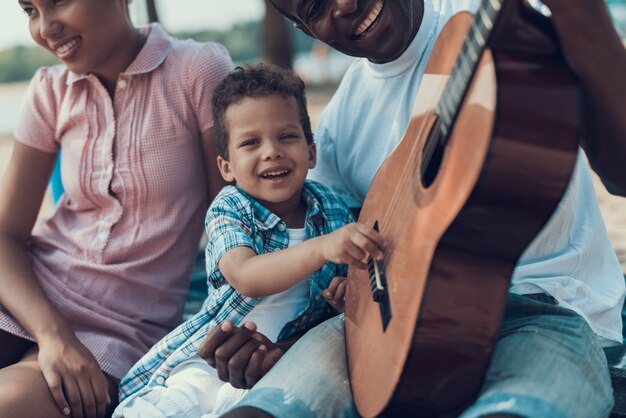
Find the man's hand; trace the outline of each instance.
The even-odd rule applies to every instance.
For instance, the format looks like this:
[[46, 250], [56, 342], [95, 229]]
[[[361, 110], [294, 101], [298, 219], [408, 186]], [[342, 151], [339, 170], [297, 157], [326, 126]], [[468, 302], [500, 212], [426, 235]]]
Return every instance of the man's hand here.
[[581, 145], [585, 152], [592, 167], [600, 177], [609, 192], [626, 197], [626, 172], [623, 167], [626, 156], [626, 142], [624, 134], [626, 130], [626, 108], [625, 104], [626, 90], [626, 50], [613, 25], [604, 0], [542, 0], [552, 11], [552, 21], [557, 32], [564, 55], [570, 67], [578, 77], [582, 88], [585, 106], [584, 114], [585, 120], [581, 140]]
[[593, 53], [599, 52], [610, 43], [620, 46], [621, 42], [614, 27], [604, 0], [541, 0], [545, 5], [549, 7], [552, 13], [552, 20], [558, 33], [565, 57], [576, 74], [581, 75], [586, 75], [588, 71], [597, 71], [592, 62]]
[[249, 389], [261, 379], [277, 362], [285, 352], [262, 334], [256, 331], [256, 324], [247, 321], [243, 326], [235, 327], [231, 320], [227, 320], [207, 332], [206, 338], [198, 350], [199, 356], [206, 360], [208, 364], [216, 369], [219, 379], [230, 384], [236, 388]]

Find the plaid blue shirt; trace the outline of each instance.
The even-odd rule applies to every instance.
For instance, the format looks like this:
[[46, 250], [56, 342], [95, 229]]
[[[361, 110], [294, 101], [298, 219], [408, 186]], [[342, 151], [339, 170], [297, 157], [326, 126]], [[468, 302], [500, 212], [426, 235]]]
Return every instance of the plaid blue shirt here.
[[[289, 239], [286, 223], [236, 186], [226, 186], [217, 196], [207, 212], [205, 224], [209, 240], [206, 251], [206, 264], [209, 287], [209, 295], [198, 313], [171, 332], [151, 348], [149, 352], [135, 364], [122, 380], [120, 386], [120, 400], [146, 387], [162, 386], [174, 367], [196, 354], [209, 329], [228, 319], [237, 324], [248, 314], [260, 299], [247, 297], [241, 294], [228, 284], [218, 267], [219, 260], [227, 251], [240, 246], [251, 247], [258, 255], [287, 248]], [[303, 198], [308, 208], [305, 223], [307, 238], [327, 234], [355, 220], [350, 211], [329, 189], [317, 182], [305, 181], [303, 189]], [[328, 263], [309, 277], [310, 295], [307, 308], [281, 330], [277, 340], [284, 339], [312, 328], [335, 313], [331, 306], [326, 302], [321, 293], [329, 284], [333, 277], [346, 274], [346, 266]]]

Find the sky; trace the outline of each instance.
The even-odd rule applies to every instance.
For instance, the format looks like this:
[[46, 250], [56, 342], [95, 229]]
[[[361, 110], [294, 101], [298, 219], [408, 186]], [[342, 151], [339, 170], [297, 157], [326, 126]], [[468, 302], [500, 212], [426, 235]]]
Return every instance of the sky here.
[[[175, 32], [186, 30], [211, 29], [224, 29], [236, 22], [247, 21], [260, 18], [264, 12], [263, 0], [157, 0], [157, 6], [161, 21], [168, 31]], [[28, 32], [28, 21], [18, 5], [18, 0], [0, 0], [0, 26], [2, 30], [0, 38], [0, 50], [19, 44], [30, 45], [35, 45]], [[626, 37], [626, 0], [609, 0], [609, 3], [613, 3], [613, 11], [621, 13], [619, 27]], [[145, 11], [144, 0], [133, 0], [131, 4], [136, 23], [141, 23], [145, 17], [145, 13], [136, 13], [137, 10]]]
[[[157, 8], [160, 19], [168, 31], [175, 32], [185, 30], [210, 29], [224, 29], [236, 22], [258, 19], [264, 14], [263, 0], [157, 0]], [[0, 0], [0, 26], [2, 30], [0, 38], [0, 50], [19, 44], [28, 45], [34, 45], [28, 31], [28, 21], [18, 4], [18, 0]], [[135, 9], [143, 10], [144, 0], [133, 0], [131, 6]], [[145, 17], [140, 14], [135, 14], [135, 21], [138, 22]]]

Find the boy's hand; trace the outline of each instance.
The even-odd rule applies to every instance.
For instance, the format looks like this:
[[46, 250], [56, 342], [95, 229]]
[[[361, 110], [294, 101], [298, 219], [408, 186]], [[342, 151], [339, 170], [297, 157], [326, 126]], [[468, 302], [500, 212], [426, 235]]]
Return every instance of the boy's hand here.
[[337, 276], [332, 280], [327, 289], [323, 290], [323, 296], [332, 307], [340, 313], [344, 312], [345, 308], [345, 299], [346, 279], [345, 277]]
[[383, 254], [384, 240], [378, 231], [361, 223], [351, 223], [327, 235], [323, 236], [324, 242], [321, 249], [323, 257], [327, 260], [337, 264], [347, 264], [352, 267], [365, 269], [367, 266], [366, 262], [368, 254], [378, 260], [382, 260]]

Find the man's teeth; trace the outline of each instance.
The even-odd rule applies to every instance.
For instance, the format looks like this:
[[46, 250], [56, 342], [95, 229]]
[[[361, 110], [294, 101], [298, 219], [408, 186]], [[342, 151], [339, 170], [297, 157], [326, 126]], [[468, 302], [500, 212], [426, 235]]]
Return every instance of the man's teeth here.
[[57, 52], [61, 54], [65, 54], [66, 53], [77, 45], [79, 41], [78, 38], [76, 38], [57, 48], [56, 49]]
[[359, 26], [355, 34], [357, 36], [361, 35], [367, 31], [378, 16], [381, 10], [382, 10], [383, 4], [382, 0], [379, 0], [374, 7], [370, 13]]
[[271, 179], [284, 176], [288, 174], [289, 171], [287, 170], [283, 170], [281, 171], [271, 172], [262, 174], [262, 177], [267, 179]]

